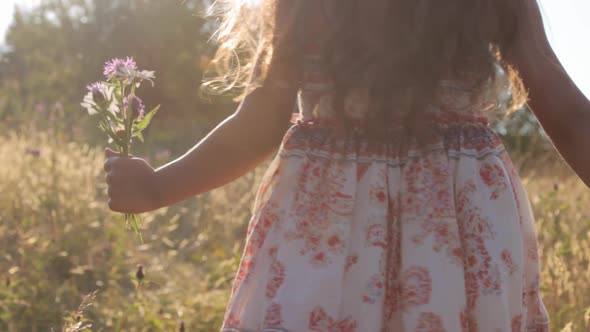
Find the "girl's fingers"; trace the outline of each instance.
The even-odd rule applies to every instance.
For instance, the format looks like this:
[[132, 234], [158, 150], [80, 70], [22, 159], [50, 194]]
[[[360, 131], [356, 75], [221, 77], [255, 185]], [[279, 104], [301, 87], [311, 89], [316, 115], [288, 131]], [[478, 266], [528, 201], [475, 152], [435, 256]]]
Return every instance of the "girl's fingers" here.
[[109, 186], [113, 184], [114, 183], [113, 178], [113, 176], [111, 172], [108, 172], [106, 176], [106, 182]]
[[116, 205], [115, 200], [111, 199], [109, 199], [108, 202], [109, 209], [115, 212], [120, 212], [119, 209], [118, 205]]
[[108, 158], [113, 157], [117, 157], [121, 155], [117, 152], [109, 148], [106, 148], [105, 151], [105, 157]]
[[119, 206], [118, 204], [119, 200], [116, 191], [112, 188], [114, 187], [109, 186], [107, 190], [108, 203], [109, 209], [115, 212], [119, 212]]
[[105, 162], [103, 167], [105, 172], [110, 172], [112, 168], [114, 163], [117, 161], [118, 157], [109, 157]]
[[105, 156], [106, 160], [104, 164], [104, 168], [105, 172], [109, 172], [112, 168], [112, 166], [115, 161], [121, 155], [117, 152], [116, 152], [109, 148], [105, 148]]

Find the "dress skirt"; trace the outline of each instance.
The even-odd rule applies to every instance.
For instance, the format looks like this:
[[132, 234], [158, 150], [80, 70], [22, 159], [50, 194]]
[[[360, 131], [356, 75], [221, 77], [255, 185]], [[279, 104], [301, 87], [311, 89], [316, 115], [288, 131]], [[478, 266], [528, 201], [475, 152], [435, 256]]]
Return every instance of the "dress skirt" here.
[[334, 126], [320, 121], [299, 121], [289, 129], [277, 154], [260, 185], [247, 233], [245, 248], [233, 286], [222, 328], [222, 332], [302, 332], [306, 331], [357, 332], [385, 331], [446, 332], [548, 331], [548, 317], [539, 292], [539, 260], [533, 216], [526, 193], [501, 141], [485, 123], [459, 120], [440, 123], [435, 128], [435, 140], [423, 146], [402, 141], [393, 130], [385, 143], [371, 144], [360, 129], [346, 136], [338, 135]]

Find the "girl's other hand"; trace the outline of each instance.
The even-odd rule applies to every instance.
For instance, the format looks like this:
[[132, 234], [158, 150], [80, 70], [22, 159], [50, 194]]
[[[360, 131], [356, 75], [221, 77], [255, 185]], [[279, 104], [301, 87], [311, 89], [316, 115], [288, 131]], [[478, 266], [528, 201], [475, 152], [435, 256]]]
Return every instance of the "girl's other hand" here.
[[105, 158], [104, 169], [106, 173], [106, 180], [108, 187], [108, 194], [109, 198], [108, 203], [110, 209], [116, 212], [135, 214], [150, 211], [156, 209], [158, 205], [157, 193], [155, 179], [155, 171], [144, 159], [133, 157], [128, 158], [120, 157], [119, 153], [107, 148], [105, 151]]

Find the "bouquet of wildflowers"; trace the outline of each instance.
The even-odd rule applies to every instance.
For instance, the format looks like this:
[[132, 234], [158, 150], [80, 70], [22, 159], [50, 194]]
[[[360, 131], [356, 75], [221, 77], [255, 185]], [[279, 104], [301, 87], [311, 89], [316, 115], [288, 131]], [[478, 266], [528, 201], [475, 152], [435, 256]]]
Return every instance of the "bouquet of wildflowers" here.
[[[89, 114], [98, 118], [99, 126], [108, 136], [108, 142], [115, 145], [117, 151], [124, 157], [130, 157], [132, 140], [136, 138], [143, 142], [144, 140], [142, 132], [148, 127], [159, 106], [146, 113], [145, 106], [140, 98], [136, 95], [136, 91], [144, 81], [149, 81], [153, 87], [155, 76], [153, 71], [138, 70], [135, 60], [129, 57], [125, 59], [116, 58], [106, 63], [104, 67], [104, 73], [106, 80], [93, 83], [87, 87], [89, 91], [85, 96], [82, 105], [87, 110]], [[132, 214], [124, 214], [127, 225], [131, 222], [132, 227], [141, 238], [141, 233], [139, 229], [139, 216]]]

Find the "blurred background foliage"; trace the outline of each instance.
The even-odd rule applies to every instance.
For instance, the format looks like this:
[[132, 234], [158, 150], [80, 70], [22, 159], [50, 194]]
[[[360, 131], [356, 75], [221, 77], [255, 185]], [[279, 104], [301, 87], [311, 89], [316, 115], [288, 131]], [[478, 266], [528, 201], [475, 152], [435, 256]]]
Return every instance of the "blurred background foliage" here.
[[[0, 57], [0, 297], [0, 331], [179, 331], [183, 321], [184, 331], [215, 331], [219, 328], [232, 281], [241, 252], [256, 188], [265, 169], [266, 163], [245, 177], [225, 187], [165, 209], [143, 215], [145, 244], [141, 245], [133, 233], [125, 231], [122, 217], [108, 212], [102, 171], [104, 136], [79, 105], [88, 83], [101, 79], [103, 62], [115, 57], [134, 56], [141, 69], [156, 70], [156, 87], [144, 86], [139, 92], [148, 106], [163, 105], [146, 136], [147, 144], [137, 146], [135, 153], [159, 166], [182, 154], [236, 108], [230, 97], [208, 95], [199, 90], [204, 70], [215, 48], [210, 39], [216, 22], [204, 16], [210, 0], [44, 0], [36, 7], [16, 12]], [[494, 124], [520, 168], [537, 214], [543, 264], [542, 280], [554, 330], [587, 331], [590, 327], [590, 297], [588, 291], [590, 250], [589, 195], [583, 184], [559, 161], [530, 112], [525, 109]], [[142, 266], [143, 275], [138, 278], [138, 265]]]
[[[62, 120], [60, 132], [73, 140], [89, 140], [97, 144], [102, 137], [79, 106], [86, 85], [102, 78], [102, 65], [111, 58], [131, 56], [136, 59], [140, 68], [157, 71], [157, 84], [156, 88], [144, 87], [139, 93], [148, 105], [162, 104], [162, 111], [154, 124], [152, 141], [157, 141], [171, 146], [198, 138], [227, 115], [233, 108], [231, 98], [205, 95], [199, 88], [204, 69], [215, 47], [209, 40], [215, 24], [214, 20], [207, 20], [204, 14], [210, 3], [202, 0], [167, 1], [149, 0], [45, 0], [38, 6], [26, 11], [18, 10], [6, 37], [6, 49], [1, 56], [0, 67], [0, 118], [5, 126], [16, 127], [29, 119], [32, 112], [37, 112], [36, 117], [50, 114], [50, 109], [55, 107], [62, 108], [67, 115]], [[185, 137], [178, 137], [178, 126], [185, 128]], [[81, 122], [87, 125], [80, 128]]]

